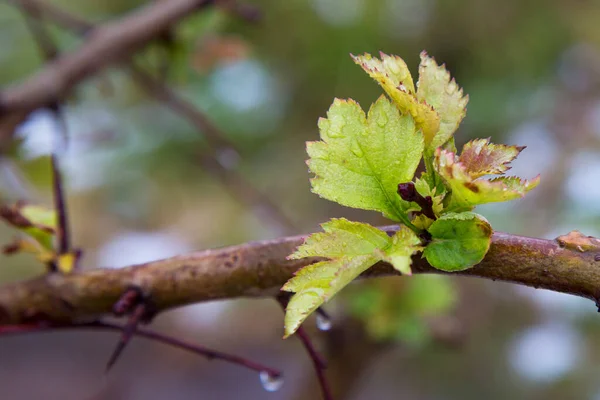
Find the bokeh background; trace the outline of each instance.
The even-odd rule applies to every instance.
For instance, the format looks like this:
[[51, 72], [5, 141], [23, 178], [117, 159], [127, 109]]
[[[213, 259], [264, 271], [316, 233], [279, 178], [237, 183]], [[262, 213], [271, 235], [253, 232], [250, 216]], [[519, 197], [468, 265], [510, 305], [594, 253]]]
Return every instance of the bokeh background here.
[[[173, 44], [154, 44], [135, 56], [137, 62], [198, 106], [239, 150], [239, 154], [226, 150], [216, 155], [223, 167], [236, 169], [246, 182], [262, 191], [292, 223], [293, 229], [280, 224], [262, 204], [248, 201], [202, 161], [208, 149], [203, 134], [142, 91], [123, 69], [112, 68], [79, 86], [64, 109], [72, 142], [62, 161], [67, 180], [74, 241], [85, 250], [84, 266], [114, 268], [191, 251], [316, 230], [329, 217], [343, 216], [376, 224], [388, 223], [377, 214], [343, 208], [310, 194], [303, 142], [318, 138], [316, 122], [335, 97], [353, 97], [366, 108], [382, 91], [349, 59], [349, 53], [382, 52], [401, 55], [415, 72], [423, 48], [445, 65], [470, 97], [467, 116], [456, 136], [459, 145], [474, 137], [491, 137], [493, 141], [528, 146], [510, 172], [527, 177], [542, 174], [541, 185], [523, 200], [478, 208], [498, 230], [550, 239], [576, 228], [589, 235], [600, 235], [600, 4], [593, 0], [286, 0], [255, 0], [263, 16], [259, 23], [245, 22], [217, 9], [197, 13], [173, 30]], [[311, 319], [305, 325], [330, 363], [328, 374], [338, 399], [600, 399], [600, 319], [592, 302], [569, 296], [501, 283], [462, 278], [416, 277], [379, 279], [352, 285], [326, 307], [333, 317], [333, 329], [322, 333]], [[295, 337], [282, 342], [282, 313], [275, 301], [251, 299], [198, 304], [160, 315], [153, 326], [182, 338], [260, 361], [285, 371], [285, 383], [277, 393], [265, 392], [255, 372], [136, 339], [107, 378], [103, 366], [117, 339], [116, 333], [67, 332], [0, 338], [0, 387], [4, 399], [87, 399], [107, 386], [119, 389], [103, 398], [146, 399], [319, 399], [319, 392], [309, 359]], [[2, 200], [27, 199], [50, 205], [48, 153], [57, 139], [57, 125], [51, 113], [38, 111], [18, 129], [18, 140], [0, 162]], [[9, 3], [0, 3], [0, 85], [16, 84], [38, 70], [44, 63], [19, 11]], [[58, 0], [51, 3], [93, 22], [102, 22], [143, 5], [144, 1], [91, 0], [83, 2]], [[39, 275], [43, 270], [30, 256], [2, 257], [0, 284]], [[82, 38], [47, 23], [51, 35], [63, 51], [75, 51]], [[16, 232], [1, 226], [0, 242], [9, 242]]]

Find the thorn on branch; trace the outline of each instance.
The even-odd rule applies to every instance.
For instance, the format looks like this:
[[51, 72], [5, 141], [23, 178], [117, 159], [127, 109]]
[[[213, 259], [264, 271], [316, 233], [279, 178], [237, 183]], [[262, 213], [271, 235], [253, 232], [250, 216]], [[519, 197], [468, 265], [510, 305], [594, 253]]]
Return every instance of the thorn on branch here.
[[119, 317], [123, 316], [132, 310], [135, 305], [143, 298], [143, 293], [139, 287], [132, 286], [123, 293], [119, 300], [114, 304], [113, 308], [113, 312], [115, 316]]
[[121, 337], [107, 363], [105, 370], [106, 373], [112, 368], [135, 333], [140, 323], [146, 323], [150, 322], [157, 312], [149, 297], [144, 295], [142, 291], [139, 287], [131, 287], [125, 291], [114, 305], [113, 308], [115, 315], [120, 316], [130, 314], [128, 321], [122, 328]]

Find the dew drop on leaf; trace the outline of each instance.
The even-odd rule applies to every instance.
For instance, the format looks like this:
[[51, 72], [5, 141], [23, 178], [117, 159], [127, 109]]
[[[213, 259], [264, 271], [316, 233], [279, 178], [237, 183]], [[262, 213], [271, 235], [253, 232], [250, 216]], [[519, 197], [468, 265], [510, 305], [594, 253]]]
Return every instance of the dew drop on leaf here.
[[333, 130], [329, 132], [328, 135], [331, 138], [342, 138], [346, 137], [340, 132], [342, 131], [335, 131]]
[[279, 390], [282, 386], [284, 381], [282, 376], [277, 376], [273, 375], [267, 371], [261, 371], [259, 374], [261, 384], [266, 391], [270, 392], [274, 392]]
[[331, 329], [333, 325], [331, 319], [321, 314], [317, 314], [316, 319], [316, 324], [317, 328], [321, 331], [328, 331]]
[[350, 147], [350, 149], [353, 154], [358, 157], [363, 157], [364, 155], [364, 154], [358, 143], [355, 141], [353, 141]]

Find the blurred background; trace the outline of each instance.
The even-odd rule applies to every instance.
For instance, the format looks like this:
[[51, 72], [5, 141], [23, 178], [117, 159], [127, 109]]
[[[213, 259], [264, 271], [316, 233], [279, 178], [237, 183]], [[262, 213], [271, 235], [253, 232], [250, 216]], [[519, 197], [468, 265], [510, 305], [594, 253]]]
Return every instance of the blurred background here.
[[[84, 251], [84, 266], [115, 268], [192, 251], [317, 230], [319, 223], [340, 216], [382, 225], [390, 223], [377, 214], [344, 208], [310, 194], [304, 141], [318, 139], [316, 124], [335, 97], [353, 97], [365, 108], [381, 94], [380, 88], [352, 62], [348, 53], [381, 52], [403, 56], [415, 75], [421, 49], [443, 62], [470, 97], [467, 116], [456, 136], [458, 146], [475, 137], [491, 137], [494, 142], [528, 146], [510, 172], [529, 178], [542, 174], [541, 185], [523, 200], [478, 208], [496, 230], [551, 239], [575, 228], [590, 236], [600, 234], [600, 2], [591, 0], [454, 0], [255, 0], [263, 18], [257, 23], [245, 22], [222, 10], [208, 9], [187, 19], [162, 40], [135, 55], [135, 63], [192, 103], [221, 131], [219, 140], [227, 145], [214, 147], [204, 132], [141, 89], [127, 69], [110, 68], [79, 86], [64, 108], [71, 143], [62, 160], [67, 182], [74, 240]], [[415, 277], [370, 280], [351, 285], [326, 307], [332, 316], [331, 330], [321, 332], [313, 318], [304, 324], [329, 362], [328, 374], [337, 399], [600, 399], [600, 320], [592, 301], [545, 291], [467, 278]], [[0, 386], [5, 399], [88, 399], [109, 383], [126, 399], [318, 399], [319, 391], [311, 364], [296, 337], [283, 341], [282, 311], [273, 299], [249, 299], [193, 305], [158, 316], [155, 329], [198, 343], [251, 358], [284, 371], [285, 381], [279, 392], [265, 392], [256, 373], [219, 361], [212, 361], [136, 338], [107, 378], [102, 373], [118, 335], [104, 332], [67, 332], [0, 338]], [[0, 162], [0, 189], [4, 202], [25, 199], [51, 205], [49, 153], [57, 139], [57, 122], [49, 112], [38, 111], [18, 128], [18, 138]], [[20, 83], [45, 63], [19, 9], [5, 2], [0, 4], [0, 85]], [[122, 15], [146, 3], [139, 0], [90, 0], [83, 2], [56, 0], [50, 3], [95, 24]], [[18, 256], [1, 259], [0, 284], [40, 275], [44, 270], [32, 257]], [[50, 22], [45, 26], [61, 51], [74, 51], [83, 38]], [[2, 225], [0, 242], [9, 242], [16, 232]]]

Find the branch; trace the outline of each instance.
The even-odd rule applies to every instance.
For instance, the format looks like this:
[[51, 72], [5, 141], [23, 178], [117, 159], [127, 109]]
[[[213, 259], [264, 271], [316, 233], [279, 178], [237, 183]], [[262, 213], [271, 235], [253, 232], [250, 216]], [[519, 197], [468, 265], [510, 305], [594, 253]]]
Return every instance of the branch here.
[[[226, 189], [236, 199], [250, 206], [259, 218], [264, 218], [269, 222], [282, 234], [288, 234], [296, 231], [294, 222], [274, 203], [233, 168], [224, 164], [212, 153], [221, 154], [229, 153], [235, 157], [239, 157], [239, 151], [236, 147], [201, 111], [171, 88], [152, 76], [134, 63], [129, 57], [122, 62], [136, 83], [175, 113], [184, 118], [204, 135], [213, 152], [203, 151], [199, 152], [199, 158], [204, 167], [214, 176], [221, 181]], [[40, 20], [42, 16], [55, 23], [80, 35], [86, 35], [93, 31], [96, 27], [93, 23], [77, 17], [41, 0], [14, 0], [34, 18]], [[222, 0], [221, 5], [233, 10], [238, 15], [247, 18], [249, 9], [245, 9], [235, 2], [226, 2]]]
[[[199, 302], [217, 299], [228, 299], [246, 296], [273, 296], [279, 289], [298, 269], [311, 263], [317, 259], [289, 260], [285, 259], [303, 240], [303, 235], [266, 241], [248, 243], [231, 247], [203, 251], [120, 269], [99, 269], [67, 275], [51, 274], [33, 280], [0, 286], [0, 325], [26, 323], [37, 321], [61, 323], [92, 319], [112, 313], [112, 306], [129, 287], [138, 286], [152, 299], [157, 311]], [[595, 300], [600, 299], [600, 259], [595, 251], [584, 252], [561, 246], [557, 241], [531, 238], [496, 232], [493, 237], [491, 248], [485, 258], [478, 266], [456, 274], [511, 282], [580, 296]], [[428, 265], [425, 259], [415, 256], [413, 260], [413, 273], [443, 273]], [[394, 274], [394, 270], [387, 263], [378, 263], [363, 275], [378, 276]], [[397, 227], [386, 227], [387, 231], [394, 231]]]
[[[282, 376], [280, 371], [238, 356], [214, 350], [182, 340], [171, 337], [149, 329], [137, 328], [134, 333], [134, 335], [197, 354], [210, 360], [215, 359], [239, 365], [246, 368], [259, 372], [266, 372], [271, 376], [276, 378]], [[70, 330], [113, 331], [120, 332], [124, 327], [116, 323], [101, 321], [93, 321], [86, 323], [79, 324], [53, 325], [17, 325], [0, 328], [0, 335], [4, 336], [13, 335], [20, 335], [28, 333], [41, 333], [59, 330]]]
[[49, 63], [39, 72], [17, 86], [9, 87], [0, 94], [0, 138], [5, 139], [11, 136], [15, 126], [21, 122], [34, 110], [60, 101], [71, 91], [74, 86], [112, 63], [124, 59], [188, 15], [197, 9], [212, 4], [215, 0], [170, 0], [152, 2], [148, 5], [124, 17], [94, 29], [80, 48]]

